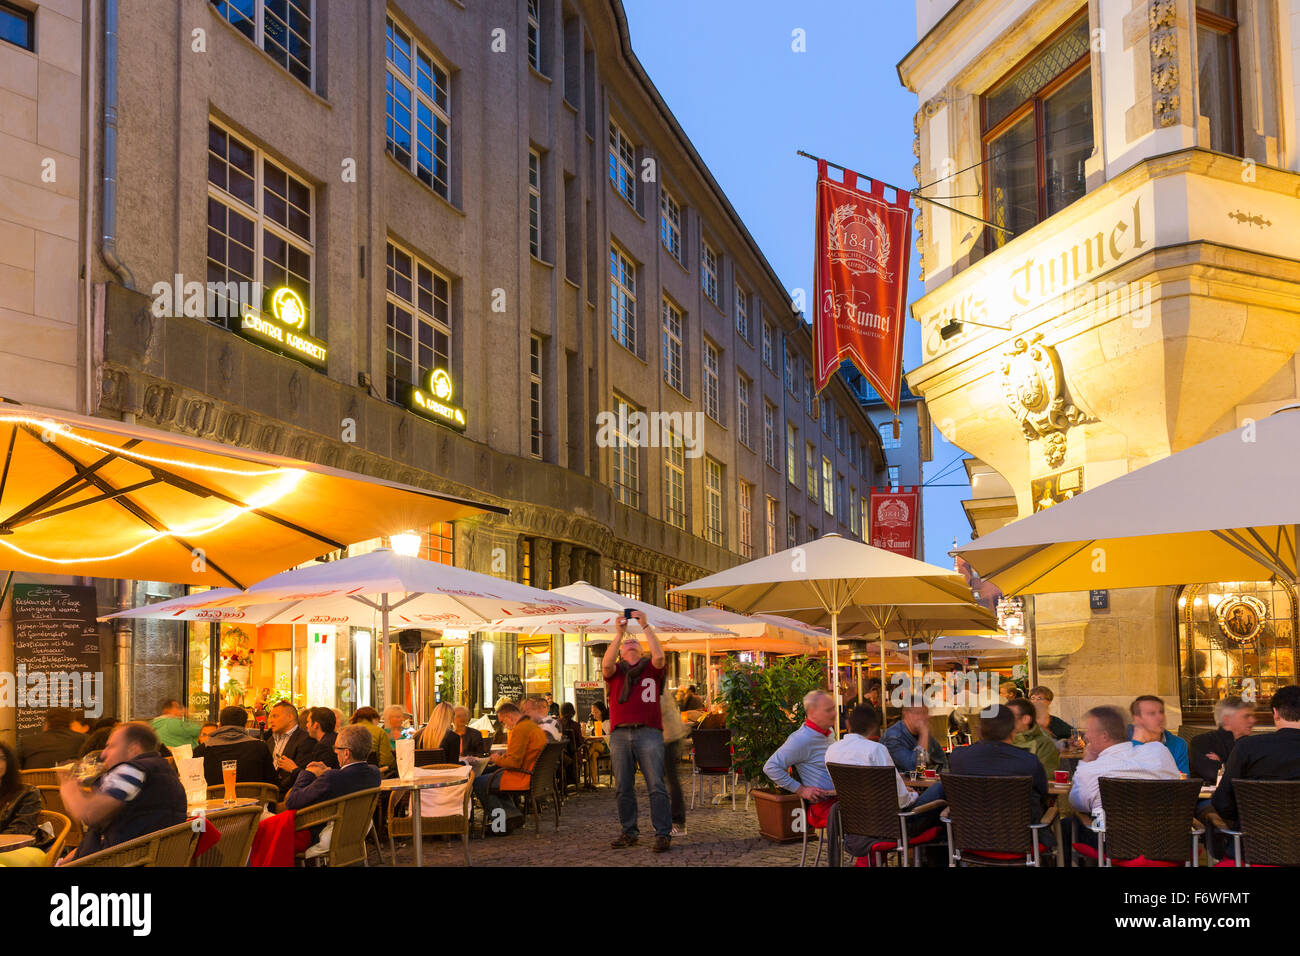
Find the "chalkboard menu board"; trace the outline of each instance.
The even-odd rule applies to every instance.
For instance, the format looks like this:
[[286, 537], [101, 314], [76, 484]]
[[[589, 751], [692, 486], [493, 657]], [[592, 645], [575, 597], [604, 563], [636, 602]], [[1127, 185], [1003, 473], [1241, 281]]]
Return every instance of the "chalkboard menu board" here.
[[[41, 730], [47, 708], [59, 706], [91, 709], [104, 704], [99, 697], [103, 691], [96, 593], [94, 587], [17, 584], [13, 586], [13, 610], [16, 670], [25, 676], [19, 683], [20, 698], [17, 710], [17, 736], [21, 737]], [[100, 673], [100, 680], [93, 683], [82, 676]], [[50, 675], [69, 675], [54, 680]]]
[[506, 697], [517, 703], [523, 700], [525, 693], [523, 682], [520, 676], [516, 674], [494, 674], [494, 680], [495, 692], [493, 704], [502, 697]]
[[605, 684], [601, 682], [580, 682], [574, 684], [574, 698], [577, 720], [584, 722], [588, 720], [592, 705], [598, 703], [605, 705]]

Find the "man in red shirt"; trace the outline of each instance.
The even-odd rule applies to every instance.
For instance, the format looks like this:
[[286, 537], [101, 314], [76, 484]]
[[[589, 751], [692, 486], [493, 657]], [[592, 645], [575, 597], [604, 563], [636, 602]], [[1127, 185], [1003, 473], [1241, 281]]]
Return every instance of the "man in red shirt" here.
[[638, 843], [637, 804], [635, 787], [636, 769], [639, 765], [649, 793], [651, 817], [655, 832], [652, 852], [661, 853], [670, 849], [672, 824], [670, 800], [665, 783], [664, 746], [660, 701], [665, 679], [665, 656], [654, 630], [647, 622], [643, 612], [634, 611], [632, 617], [641, 625], [650, 646], [650, 657], [644, 657], [637, 637], [626, 635], [627, 618], [618, 618], [616, 635], [604, 654], [601, 670], [606, 681], [609, 709], [611, 761], [616, 780], [616, 797], [621, 833], [610, 845], [617, 850]]

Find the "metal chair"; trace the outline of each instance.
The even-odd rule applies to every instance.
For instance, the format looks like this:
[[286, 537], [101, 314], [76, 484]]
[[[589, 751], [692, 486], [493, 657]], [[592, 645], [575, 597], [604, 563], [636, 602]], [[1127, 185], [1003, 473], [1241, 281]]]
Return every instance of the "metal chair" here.
[[[436, 835], [462, 836], [466, 866], [471, 865], [469, 847], [469, 836], [472, 812], [471, 804], [475, 774], [471, 769], [466, 781], [463, 810], [460, 815], [432, 816], [421, 815], [421, 831], [423, 836]], [[412, 815], [397, 816], [393, 813], [404, 800], [410, 803], [411, 792], [392, 792], [388, 806], [388, 829], [391, 857], [396, 862], [395, 837], [413, 838], [414, 832]], [[440, 770], [465, 770], [465, 765], [444, 763], [423, 769]]]
[[1076, 842], [1073, 847], [1076, 855], [1097, 860], [1100, 866], [1147, 867], [1199, 866], [1198, 840], [1204, 833], [1204, 827], [1194, 818], [1201, 785], [1201, 780], [1162, 780], [1101, 777], [1099, 783], [1103, 823], [1088, 825], [1097, 836], [1097, 850]]
[[51, 867], [55, 866], [65, 847], [65, 841], [71, 827], [72, 820], [63, 813], [49, 810], [42, 810], [38, 817], [38, 827], [50, 823], [54, 836], [54, 840], [46, 850], [46, 866]]
[[1258, 780], [1233, 780], [1232, 785], [1236, 798], [1240, 822], [1235, 830], [1216, 818], [1215, 828], [1233, 838], [1233, 859], [1220, 861], [1219, 866], [1300, 866], [1300, 781]]
[[65, 863], [64, 867], [184, 867], [189, 865], [199, 835], [189, 820]]
[[722, 777], [724, 790], [727, 776], [731, 778], [731, 789], [732, 809], [735, 810], [735, 793], [738, 774], [731, 748], [731, 732], [729, 728], [711, 729], [697, 729], [692, 732], [693, 747], [691, 756], [692, 770], [692, 786], [691, 809], [695, 808], [702, 777]]
[[[823, 846], [826, 840], [829, 824], [819, 827], [812, 826], [809, 819], [809, 812], [810, 805], [807, 800], [800, 797], [800, 811], [802, 816], [801, 827], [802, 845], [800, 867], [805, 866], [810, 831], [815, 833], [817, 838], [817, 853], [813, 864], [814, 868], [818, 867]], [[734, 789], [733, 791], [733, 810], [734, 808]]]
[[535, 835], [540, 836], [540, 803], [544, 800], [551, 800], [554, 809], [555, 823], [555, 831], [558, 832], [560, 813], [560, 800], [557, 784], [557, 773], [564, 744], [558, 741], [550, 741], [544, 747], [533, 768], [530, 780], [530, 788], [526, 791], [516, 791], [523, 794], [524, 811], [526, 815], [531, 807], [535, 823]]
[[942, 809], [947, 803], [938, 801], [905, 810], [899, 808], [895, 768], [827, 763], [837, 795], [836, 809], [839, 820], [839, 834], [842, 847], [846, 836], [863, 836], [874, 840], [869, 850], [875, 866], [883, 866], [883, 857], [891, 853], [898, 853], [903, 867], [908, 866], [909, 851], [914, 851], [914, 865], [920, 866], [920, 848], [938, 839], [941, 832], [937, 825], [911, 838], [908, 833], [908, 822], [923, 813]]
[[1050, 804], [1040, 821], [1032, 818], [1032, 777], [977, 776], [942, 773], [940, 777], [948, 804], [941, 817], [948, 834], [950, 868], [960, 865], [1013, 866], [1040, 866], [1043, 847], [1040, 843], [1041, 830], [1051, 828], [1055, 830], [1058, 843], [1060, 838], [1056, 806]]
[[358, 863], [368, 865], [368, 855], [365, 840], [372, 822], [372, 817], [381, 792], [379, 788], [373, 788], [296, 810], [294, 825], [296, 832], [334, 823], [329, 850], [324, 855], [328, 866], [346, 866]]
[[263, 806], [248, 806], [212, 811], [204, 814], [204, 825], [211, 823], [220, 835], [217, 843], [194, 859], [191, 865], [197, 867], [246, 867], [257, 830], [257, 826], [263, 810]]

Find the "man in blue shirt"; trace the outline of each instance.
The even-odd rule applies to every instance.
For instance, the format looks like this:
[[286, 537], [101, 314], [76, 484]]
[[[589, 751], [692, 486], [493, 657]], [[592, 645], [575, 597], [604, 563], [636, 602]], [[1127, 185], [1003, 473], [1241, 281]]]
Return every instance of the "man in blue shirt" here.
[[888, 728], [880, 740], [887, 748], [898, 770], [904, 772], [916, 771], [916, 747], [924, 747], [928, 757], [928, 766], [932, 769], [947, 769], [948, 763], [947, 756], [938, 741], [932, 739], [930, 735], [929, 713], [926, 707], [903, 707], [901, 713], [901, 719]]
[[1166, 730], [1166, 716], [1163, 701], [1159, 697], [1152, 695], [1143, 695], [1136, 698], [1129, 707], [1133, 722], [1131, 739], [1136, 743], [1143, 744], [1160, 742], [1169, 750], [1180, 772], [1185, 775], [1190, 772], [1189, 751], [1186, 741]]

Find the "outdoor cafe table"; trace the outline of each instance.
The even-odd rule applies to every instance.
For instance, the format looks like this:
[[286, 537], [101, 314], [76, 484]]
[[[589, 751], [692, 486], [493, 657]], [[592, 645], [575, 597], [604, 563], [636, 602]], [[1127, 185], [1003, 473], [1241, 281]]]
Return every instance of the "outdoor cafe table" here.
[[[381, 791], [415, 791], [461, 785], [467, 783], [463, 776], [448, 776], [445, 771], [441, 776], [433, 775], [418, 777], [408, 780], [400, 778], [388, 778], [381, 781], [380, 787]], [[422, 836], [422, 806], [417, 794], [411, 801], [411, 808], [415, 861], [416, 867], [423, 867]]]
[[28, 835], [13, 834], [11, 835], [0, 835], [0, 853], [11, 851], [30, 846], [35, 843], [35, 835]]
[[209, 799], [192, 803], [187, 805], [187, 809], [191, 814], [200, 810], [205, 813], [211, 813], [223, 810], [253, 806], [261, 803], [256, 798], [248, 797], [241, 797], [228, 803], [222, 798]]

